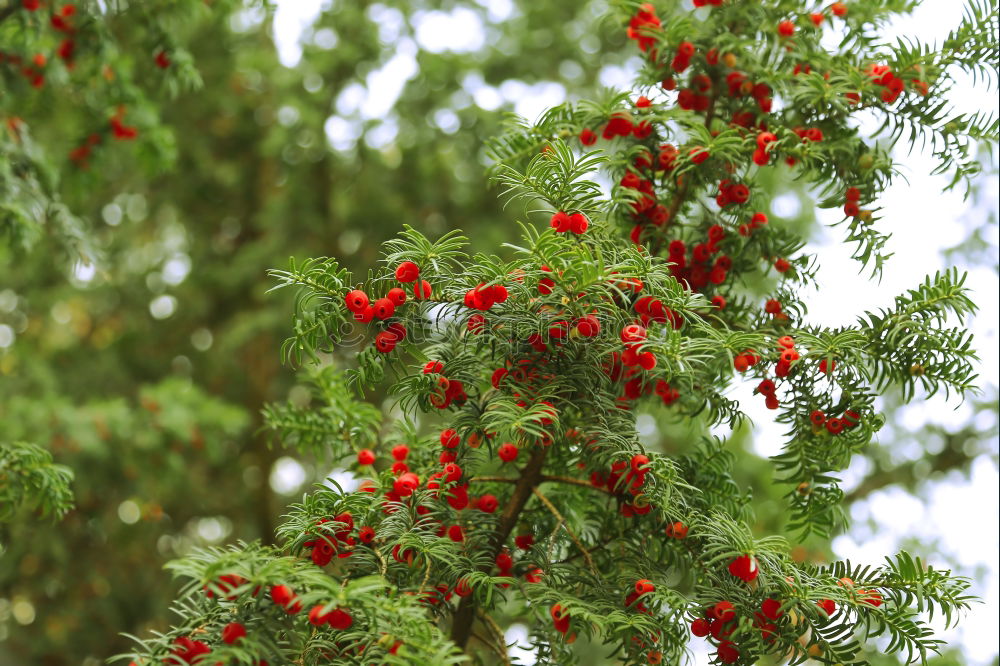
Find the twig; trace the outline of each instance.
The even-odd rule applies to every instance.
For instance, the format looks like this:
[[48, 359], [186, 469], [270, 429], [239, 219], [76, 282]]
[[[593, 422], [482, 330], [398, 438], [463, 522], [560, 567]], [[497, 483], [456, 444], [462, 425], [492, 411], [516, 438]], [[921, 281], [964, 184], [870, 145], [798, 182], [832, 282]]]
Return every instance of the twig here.
[[575, 485], [587, 488], [610, 495], [614, 495], [614, 493], [603, 487], [599, 487], [594, 485], [588, 481], [571, 477], [559, 476], [543, 476], [542, 480], [546, 482], [555, 482]]
[[477, 610], [477, 616], [492, 632], [497, 644], [494, 650], [506, 666], [511, 665], [507, 652], [507, 647], [504, 634], [499, 626], [480, 606]]
[[574, 532], [570, 528], [557, 508], [553, 505], [549, 499], [536, 488], [532, 491], [539, 499], [560, 522], [567, 533], [581, 552], [590, 569], [595, 575], [599, 575], [589, 552]]

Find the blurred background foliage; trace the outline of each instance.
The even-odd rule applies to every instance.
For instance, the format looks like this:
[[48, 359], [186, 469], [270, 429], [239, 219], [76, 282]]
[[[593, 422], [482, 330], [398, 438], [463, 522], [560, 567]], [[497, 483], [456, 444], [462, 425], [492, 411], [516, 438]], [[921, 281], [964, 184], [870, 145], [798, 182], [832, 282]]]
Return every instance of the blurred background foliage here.
[[[111, 92], [69, 86], [83, 71], [55, 73], [37, 90], [6, 70], [0, 76], [0, 121], [18, 117], [25, 123], [49, 211], [56, 201], [73, 221], [72, 231], [53, 223], [40, 229], [3, 229], [13, 242], [0, 243], [0, 441], [33, 440], [74, 471], [76, 507], [61, 523], [46, 523], [27, 513], [4, 528], [0, 561], [0, 664], [96, 664], [129, 645], [120, 633], [142, 634], [166, 626], [175, 589], [161, 565], [195, 545], [272, 538], [276, 522], [293, 496], [330, 472], [329, 463], [270, 448], [258, 414], [268, 400], [309, 401], [291, 369], [280, 366], [279, 344], [289, 331], [289, 295], [270, 294], [265, 271], [290, 257], [337, 255], [350, 270], [362, 271], [377, 259], [380, 243], [408, 223], [431, 236], [462, 227], [478, 251], [508, 241], [519, 210], [503, 211], [485, 177], [484, 140], [500, 131], [504, 110], [555, 85], [573, 99], [595, 94], [632, 55], [621, 29], [606, 23], [605, 2], [545, 0], [392, 0], [325, 3], [316, 22], [304, 31], [300, 61], [284, 66], [274, 45], [274, 9], [251, 3], [187, 0], [170, 5], [117, 3], [100, 38], [130, 77], [103, 78]], [[934, 476], [965, 473], [980, 455], [996, 459], [996, 387], [973, 406], [975, 416], [959, 429], [909, 429], [901, 417], [871, 450], [850, 502], [894, 484], [918, 494]], [[784, 522], [769, 463], [754, 454], [750, 429], [732, 438], [742, 482], [757, 498], [757, 525], [762, 532], [781, 531]], [[65, 156], [106, 117], [114, 104], [125, 104], [140, 134], [136, 141], [104, 142], [82, 168]], [[419, 26], [441, 13], [473, 12], [485, 29], [485, 40], [457, 33], [452, 51], [423, 43]], [[648, 443], [680, 455], [701, 425], [668, 423], [661, 414], [649, 417]], [[16, 52], [28, 27], [0, 0], [0, 51]], [[972, 229], [956, 260], [996, 266], [986, 238]], [[800, 200], [799, 211], [785, 219], [808, 235], [814, 220], [806, 194], [777, 181], [772, 187]], [[404, 67], [416, 62], [399, 94], [383, 73], [389, 63]], [[830, 542], [811, 541], [796, 551], [804, 559], [822, 560], [830, 555]], [[894, 454], [893, 443], [911, 438], [930, 443], [910, 458]], [[5, 122], [4, 150], [28, 150]], [[171, 56], [169, 73], [151, 65], [160, 50]], [[934, 555], [935, 544], [919, 544], [916, 553]], [[935, 661], [940, 665], [964, 663], [954, 655]], [[89, 53], [81, 46], [77, 58], [84, 71]], [[18, 193], [0, 189], [5, 205]]]

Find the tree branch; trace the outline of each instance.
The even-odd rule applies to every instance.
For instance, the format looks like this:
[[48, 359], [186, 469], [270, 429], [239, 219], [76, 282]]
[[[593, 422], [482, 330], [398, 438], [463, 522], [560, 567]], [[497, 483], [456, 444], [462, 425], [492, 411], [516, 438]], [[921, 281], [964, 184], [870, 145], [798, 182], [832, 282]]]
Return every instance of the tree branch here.
[[[484, 567], [484, 572], [488, 572], [507, 539], [515, 526], [521, 513], [532, 494], [533, 489], [542, 481], [542, 468], [549, 447], [537, 446], [518, 478], [513, 493], [501, 515], [494, 536], [495, 541], [490, 564]], [[475, 603], [472, 595], [462, 599], [454, 615], [451, 634], [451, 639], [459, 648], [464, 649], [469, 638], [475, 613]]]

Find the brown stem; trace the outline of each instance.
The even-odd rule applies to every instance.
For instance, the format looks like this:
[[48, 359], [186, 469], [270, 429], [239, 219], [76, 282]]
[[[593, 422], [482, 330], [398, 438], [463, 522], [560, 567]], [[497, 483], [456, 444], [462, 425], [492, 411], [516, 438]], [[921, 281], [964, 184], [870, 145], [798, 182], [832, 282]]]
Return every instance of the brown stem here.
[[[500, 516], [498, 525], [494, 535], [495, 540], [491, 564], [484, 567], [484, 572], [488, 572], [493, 562], [516, 525], [520, 515], [531, 496], [533, 490], [542, 480], [542, 469], [548, 448], [539, 446], [535, 448], [531, 456], [517, 480], [513, 493]], [[475, 603], [472, 596], [462, 598], [453, 618], [451, 639], [459, 648], [464, 649], [470, 636], [475, 613]]]
[[599, 576], [596, 568], [588, 550], [578, 537], [566, 523], [565, 519], [552, 502], [536, 488], [532, 491], [546, 507], [557, 519], [563, 528], [580, 551], [589, 567], [594, 574]]

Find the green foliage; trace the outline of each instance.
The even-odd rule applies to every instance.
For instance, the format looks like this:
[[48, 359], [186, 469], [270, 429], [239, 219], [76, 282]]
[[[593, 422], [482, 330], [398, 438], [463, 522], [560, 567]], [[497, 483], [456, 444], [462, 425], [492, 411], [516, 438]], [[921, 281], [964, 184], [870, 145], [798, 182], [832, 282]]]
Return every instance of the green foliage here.
[[310, 452], [319, 456], [331, 456], [336, 459], [342, 458], [354, 449], [366, 448], [377, 441], [381, 413], [371, 405], [351, 399], [344, 375], [328, 366], [308, 370], [306, 377], [312, 389], [313, 399], [307, 404], [298, 405], [291, 402], [282, 405], [270, 404], [264, 408], [263, 413], [265, 424], [273, 433], [275, 440], [304, 452]]
[[54, 464], [50, 453], [35, 445], [23, 442], [4, 443], [0, 444], [0, 522], [8, 522], [23, 508], [38, 509], [42, 516], [63, 517], [73, 506], [73, 495], [70, 486], [73, 479], [73, 472], [63, 465]]

